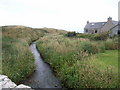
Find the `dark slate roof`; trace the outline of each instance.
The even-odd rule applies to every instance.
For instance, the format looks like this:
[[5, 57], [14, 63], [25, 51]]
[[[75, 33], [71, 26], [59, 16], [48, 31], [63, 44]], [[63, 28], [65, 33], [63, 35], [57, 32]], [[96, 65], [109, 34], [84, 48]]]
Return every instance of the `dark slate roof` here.
[[[89, 28], [94, 29], [99, 29], [103, 27], [107, 22], [92, 22], [87, 24], [86, 23], [85, 29], [91, 29]], [[111, 22], [115, 25], [119, 24], [118, 23], [118, 21], [111, 20], [113, 21]]]
[[111, 22], [115, 25], [119, 24], [118, 23], [118, 21], [111, 20], [113, 21]]
[[111, 22], [115, 25], [113, 28], [110, 29], [112, 29], [119, 26], [120, 22], [120, 21], [115, 21]]
[[117, 25], [111, 28], [110, 30], [114, 29], [114, 28], [118, 27], [118, 23]]
[[90, 28], [88, 29], [93, 28], [91, 29], [95, 28], [98, 29], [103, 27], [107, 22], [94, 22], [86, 24], [85, 29], [87, 29]]

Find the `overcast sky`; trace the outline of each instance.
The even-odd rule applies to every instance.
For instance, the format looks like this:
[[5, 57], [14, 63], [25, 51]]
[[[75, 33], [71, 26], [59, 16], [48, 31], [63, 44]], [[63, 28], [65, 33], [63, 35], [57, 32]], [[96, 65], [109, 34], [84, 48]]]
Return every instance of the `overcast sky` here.
[[118, 1], [120, 1], [120, 0], [0, 0], [0, 26], [7, 25], [22, 25], [31, 27], [36, 28], [40, 28], [44, 27], [61, 29], [65, 29], [65, 30], [81, 32], [83, 31], [85, 24], [86, 26], [86, 21], [88, 20], [91, 22], [98, 22], [107, 21], [107, 19], [110, 15], [111, 16], [113, 20], [118, 20]]

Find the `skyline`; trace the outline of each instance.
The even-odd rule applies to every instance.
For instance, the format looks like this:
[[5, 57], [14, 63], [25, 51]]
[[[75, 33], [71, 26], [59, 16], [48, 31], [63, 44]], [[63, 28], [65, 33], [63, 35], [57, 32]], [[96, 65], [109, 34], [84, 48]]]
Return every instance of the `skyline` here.
[[83, 32], [85, 26], [87, 21], [89, 20], [89, 22], [100, 22], [107, 21], [107, 19], [109, 16], [113, 18], [111, 19], [118, 21], [118, 4], [119, 0], [82, 0], [84, 1], [76, 0], [1, 0], [0, 3], [0, 12], [3, 14], [0, 14], [0, 26], [9, 25], [21, 25], [28, 26], [34, 28], [44, 28], [42, 27], [52, 28], [61, 29], [69, 31]]

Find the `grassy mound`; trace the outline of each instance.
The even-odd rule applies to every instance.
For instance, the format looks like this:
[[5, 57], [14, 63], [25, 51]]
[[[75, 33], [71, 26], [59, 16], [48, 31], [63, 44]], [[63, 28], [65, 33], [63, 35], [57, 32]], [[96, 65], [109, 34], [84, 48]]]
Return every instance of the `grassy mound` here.
[[42, 36], [43, 36], [43, 34], [40, 30], [38, 31], [39, 30], [34, 30], [31, 28], [23, 26], [2, 26], [2, 74], [4, 74], [8, 76], [11, 80], [17, 83], [21, 80], [30, 75], [33, 71], [35, 67], [34, 62], [34, 58], [32, 54], [29, 49], [29, 44], [33, 41], [37, 39]]
[[[115, 66], [118, 63], [117, 60], [117, 50], [115, 51], [106, 51], [105, 48], [105, 43], [102, 41], [89, 41], [89, 39], [79, 38], [70, 38], [63, 36], [65, 35], [52, 34], [51, 35], [47, 35], [43, 37], [38, 41], [37, 42], [37, 47], [41, 53], [41, 54], [45, 60], [47, 62], [52, 66], [56, 73], [56, 74], [60, 79], [65, 86], [69, 88], [114, 88], [118, 86], [118, 81], [117, 83], [118, 77], [117, 66], [114, 67], [114, 65], [105, 62], [114, 62]], [[112, 61], [109, 56], [110, 55], [113, 54]], [[104, 56], [107, 55], [108, 55], [108, 57]], [[107, 57], [107, 61], [106, 59]], [[103, 57], [100, 57], [101, 56]]]

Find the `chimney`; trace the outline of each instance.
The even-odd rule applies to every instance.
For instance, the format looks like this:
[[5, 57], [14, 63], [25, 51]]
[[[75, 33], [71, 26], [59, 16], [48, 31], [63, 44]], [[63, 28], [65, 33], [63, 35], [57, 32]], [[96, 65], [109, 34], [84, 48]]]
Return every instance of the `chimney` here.
[[87, 25], [89, 22], [90, 21], [87, 21]]
[[108, 21], [112, 21], [112, 17], [110, 17], [109, 16]]

